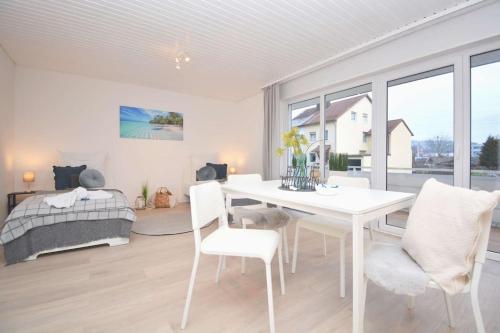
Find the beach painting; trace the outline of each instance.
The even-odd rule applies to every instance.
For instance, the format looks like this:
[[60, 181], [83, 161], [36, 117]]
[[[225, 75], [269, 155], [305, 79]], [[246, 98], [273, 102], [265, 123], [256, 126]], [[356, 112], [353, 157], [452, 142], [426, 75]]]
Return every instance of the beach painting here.
[[161, 111], [150, 109], [126, 106], [120, 106], [120, 137], [123, 138], [149, 139], [156, 140], [183, 140], [183, 113]]

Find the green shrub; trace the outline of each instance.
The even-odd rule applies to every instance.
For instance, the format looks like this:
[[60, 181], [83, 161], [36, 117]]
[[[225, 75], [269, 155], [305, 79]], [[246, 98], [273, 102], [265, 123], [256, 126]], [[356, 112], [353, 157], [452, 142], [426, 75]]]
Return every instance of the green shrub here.
[[347, 171], [348, 169], [348, 154], [338, 153], [330, 153], [329, 160], [329, 170], [334, 171]]

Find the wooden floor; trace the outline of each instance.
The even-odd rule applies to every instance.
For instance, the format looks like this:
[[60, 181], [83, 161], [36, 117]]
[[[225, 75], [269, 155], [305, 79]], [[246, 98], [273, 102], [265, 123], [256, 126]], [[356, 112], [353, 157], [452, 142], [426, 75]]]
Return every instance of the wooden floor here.
[[[35, 261], [0, 267], [0, 332], [178, 332], [193, 258], [193, 235], [189, 233], [175, 236], [143, 236], [132, 234], [130, 245], [114, 247], [97, 247], [44, 256]], [[273, 263], [274, 296], [277, 332], [351, 332], [351, 304], [352, 300], [350, 254], [348, 260], [347, 293], [345, 300], [339, 297], [338, 243], [333, 239], [328, 240], [328, 256], [322, 256], [322, 236], [303, 230], [296, 275], [291, 274], [289, 265], [285, 266], [287, 294], [280, 296], [277, 263]], [[268, 326], [264, 265], [259, 260], [248, 260], [246, 275], [240, 275], [239, 259], [228, 258], [228, 266], [219, 285], [214, 283], [216, 258], [202, 255], [188, 326], [185, 332], [267, 332]], [[469, 299], [463, 294], [452, 298], [458, 326], [454, 331], [448, 328], [444, 302], [441, 293], [430, 289], [425, 295], [417, 297], [414, 311], [407, 310], [405, 297], [393, 295], [369, 283], [365, 324], [366, 332], [475, 332]], [[487, 332], [500, 332], [500, 263], [488, 261], [484, 268], [480, 291], [480, 302]], [[293, 244], [293, 225], [288, 229], [289, 244]], [[202, 232], [210, 232], [214, 227], [209, 227]]]

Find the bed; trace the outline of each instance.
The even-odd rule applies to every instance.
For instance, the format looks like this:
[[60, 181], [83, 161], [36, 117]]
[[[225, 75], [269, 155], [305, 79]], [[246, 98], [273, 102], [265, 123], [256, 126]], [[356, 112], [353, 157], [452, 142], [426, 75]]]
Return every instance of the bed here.
[[41, 254], [103, 244], [108, 244], [112, 246], [127, 244], [129, 240], [130, 231], [133, 223], [136, 219], [135, 212], [122, 192], [118, 190], [106, 190], [113, 194], [112, 199], [105, 199], [77, 201], [74, 206], [67, 208], [53, 208], [42, 202], [45, 196], [53, 195], [61, 192], [49, 192], [29, 197], [14, 208], [7, 218], [0, 234], [0, 241], [4, 247], [4, 254], [6, 263], [11, 264], [23, 261], [35, 259]]

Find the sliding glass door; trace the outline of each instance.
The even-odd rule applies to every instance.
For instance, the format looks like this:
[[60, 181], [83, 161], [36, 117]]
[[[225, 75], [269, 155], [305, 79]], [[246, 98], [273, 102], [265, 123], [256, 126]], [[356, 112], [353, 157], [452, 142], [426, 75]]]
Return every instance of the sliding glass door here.
[[[386, 184], [387, 190], [418, 193], [426, 180], [432, 178], [448, 184], [453, 184], [454, 174], [454, 98], [453, 65], [389, 81], [387, 85], [387, 105], [386, 144], [387, 171]], [[388, 215], [387, 224], [391, 226], [405, 228], [408, 214], [407, 210]]]
[[[289, 111], [290, 127], [297, 127], [301, 134], [305, 135], [311, 145], [306, 153], [307, 163], [308, 166], [320, 166], [321, 164], [319, 154], [315, 154], [314, 150], [310, 148], [317, 145], [323, 137], [320, 130], [320, 97], [310, 99], [290, 104], [289, 105]], [[288, 156], [288, 165], [293, 165], [293, 157], [290, 153]]]
[[371, 178], [372, 136], [372, 84], [370, 83], [351, 88], [325, 95], [325, 170], [337, 168], [334, 164], [329, 162], [329, 157], [335, 154], [347, 154], [348, 158], [348, 167], [347, 174], [350, 176], [357, 176]]
[[[500, 170], [499, 166], [500, 156], [499, 142], [500, 138], [500, 49], [476, 55], [471, 57], [471, 122], [470, 127], [471, 131], [470, 156], [470, 185], [472, 189], [489, 191], [500, 190]], [[489, 245], [488, 249], [493, 252], [500, 253], [500, 208], [497, 207], [494, 213]]]
[[[333, 153], [348, 153], [348, 175], [370, 177], [373, 188], [414, 193], [418, 194], [426, 180], [433, 178], [447, 184], [479, 190], [494, 191], [500, 189], [500, 41], [495, 41], [458, 50], [448, 54], [406, 64], [382, 72], [353, 79], [352, 81], [342, 80], [336, 85], [312, 92], [304, 92], [315, 98], [290, 100], [288, 106], [290, 126], [296, 126], [313, 143], [308, 154], [308, 163], [320, 166], [326, 179], [329, 169], [328, 156]], [[400, 235], [406, 226], [408, 211], [400, 211], [379, 221], [380, 229]], [[489, 246], [489, 258], [500, 260], [500, 206], [494, 211]]]

